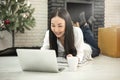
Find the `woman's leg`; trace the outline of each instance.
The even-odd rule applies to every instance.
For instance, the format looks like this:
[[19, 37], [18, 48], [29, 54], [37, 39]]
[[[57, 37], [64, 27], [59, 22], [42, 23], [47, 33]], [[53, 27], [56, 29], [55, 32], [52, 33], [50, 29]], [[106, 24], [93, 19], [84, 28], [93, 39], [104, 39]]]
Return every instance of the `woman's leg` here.
[[91, 56], [94, 58], [94, 57], [99, 56], [100, 52], [100, 49], [99, 48], [95, 48], [91, 46], [92, 52]]
[[98, 45], [91, 30], [88, 24], [83, 25], [85, 26], [80, 26], [81, 29], [83, 33], [84, 37], [84, 41], [90, 45], [92, 49], [92, 57], [95, 57], [99, 55], [100, 51], [99, 47], [98, 49]]

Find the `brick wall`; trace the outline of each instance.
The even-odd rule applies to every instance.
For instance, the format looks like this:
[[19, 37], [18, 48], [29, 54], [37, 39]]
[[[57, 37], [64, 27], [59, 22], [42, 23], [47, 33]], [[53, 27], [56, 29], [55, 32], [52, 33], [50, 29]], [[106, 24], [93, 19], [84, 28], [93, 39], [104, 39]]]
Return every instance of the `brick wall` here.
[[105, 0], [105, 27], [108, 27], [114, 25], [120, 25], [120, 0]]
[[12, 35], [7, 31], [0, 31], [0, 50], [3, 50], [7, 48], [12, 47]]
[[33, 8], [35, 8], [34, 16], [36, 20], [36, 26], [29, 31], [26, 30], [24, 34], [19, 33], [15, 34], [15, 47], [38, 47], [42, 45], [42, 40], [43, 42], [44, 35], [47, 29], [47, 17], [48, 19], [47, 14], [48, 10], [47, 9], [47, 4], [48, 6], [47, 0], [29, 0], [32, 5]]
[[[29, 0], [32, 5], [35, 9], [34, 15], [36, 20], [36, 26], [29, 31], [27, 31], [23, 34], [19, 33], [15, 34], [15, 47], [34, 47], [38, 46], [37, 47], [42, 45], [42, 40], [43, 42], [44, 35], [47, 29], [48, 23], [47, 21], [48, 17], [48, 13], [49, 13], [50, 13], [50, 11], [56, 7], [65, 7], [65, 3], [64, 5], [63, 3], [68, 0]], [[120, 25], [120, 1], [118, 0], [105, 0], [105, 22], [104, 19], [104, 0], [94, 0], [95, 1], [95, 8], [96, 12], [94, 13], [97, 18], [98, 23], [97, 21], [95, 28], [94, 26], [96, 34], [97, 33], [97, 29], [99, 25], [101, 27], [115, 25]], [[8, 42], [6, 46], [3, 42], [3, 39], [1, 39], [0, 46], [0, 50], [1, 50], [8, 47], [12, 47], [12, 42], [12, 38], [7, 35], [9, 39], [8, 38], [9, 44]], [[48, 6], [48, 2], [49, 4], [53, 3], [55, 4], [49, 5]], [[49, 8], [49, 12], [48, 11], [48, 7]], [[103, 12], [98, 12], [101, 11]], [[92, 1], [94, 1], [92, 0], [90, 0]]]

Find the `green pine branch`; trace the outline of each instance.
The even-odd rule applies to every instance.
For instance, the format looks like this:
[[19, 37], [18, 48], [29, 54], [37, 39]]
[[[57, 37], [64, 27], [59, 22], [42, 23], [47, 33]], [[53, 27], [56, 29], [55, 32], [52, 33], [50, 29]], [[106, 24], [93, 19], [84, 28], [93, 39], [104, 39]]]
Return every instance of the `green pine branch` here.
[[[14, 31], [24, 33], [25, 30], [31, 30], [31, 27], [32, 29], [35, 25], [35, 17], [34, 19], [33, 14], [35, 10], [33, 7], [32, 9], [30, 4], [30, 6], [26, 6], [28, 5], [23, 2], [26, 0], [18, 0], [18, 2], [15, 1], [17, 0], [3, 0], [5, 1], [1, 2], [0, 7], [0, 20], [3, 21], [7, 20], [11, 22], [8, 24], [4, 24], [5, 27], [7, 31], [12, 32], [14, 29]], [[2, 30], [1, 28], [0, 26], [0, 30]]]

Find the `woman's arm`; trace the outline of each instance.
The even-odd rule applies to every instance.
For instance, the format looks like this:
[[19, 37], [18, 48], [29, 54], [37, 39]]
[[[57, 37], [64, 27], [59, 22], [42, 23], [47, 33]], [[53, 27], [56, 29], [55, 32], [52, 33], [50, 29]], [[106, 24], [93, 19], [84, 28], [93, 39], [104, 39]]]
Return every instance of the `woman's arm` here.
[[83, 59], [84, 55], [84, 51], [83, 46], [84, 45], [83, 34], [80, 28], [76, 27], [74, 27], [74, 35], [75, 41], [75, 45], [77, 52], [77, 56], [79, 59], [79, 64]]
[[47, 31], [45, 35], [44, 41], [42, 46], [41, 49], [41, 50], [45, 49], [49, 49], [49, 31]]

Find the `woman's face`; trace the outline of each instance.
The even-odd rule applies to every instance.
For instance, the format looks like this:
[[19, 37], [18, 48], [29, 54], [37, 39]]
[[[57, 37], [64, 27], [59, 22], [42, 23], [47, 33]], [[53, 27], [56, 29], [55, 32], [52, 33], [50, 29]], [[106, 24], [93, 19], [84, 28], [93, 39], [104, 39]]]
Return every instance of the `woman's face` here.
[[57, 38], [61, 38], [64, 37], [65, 29], [65, 20], [59, 17], [60, 16], [56, 16], [52, 18], [51, 21], [51, 29], [56, 36]]

